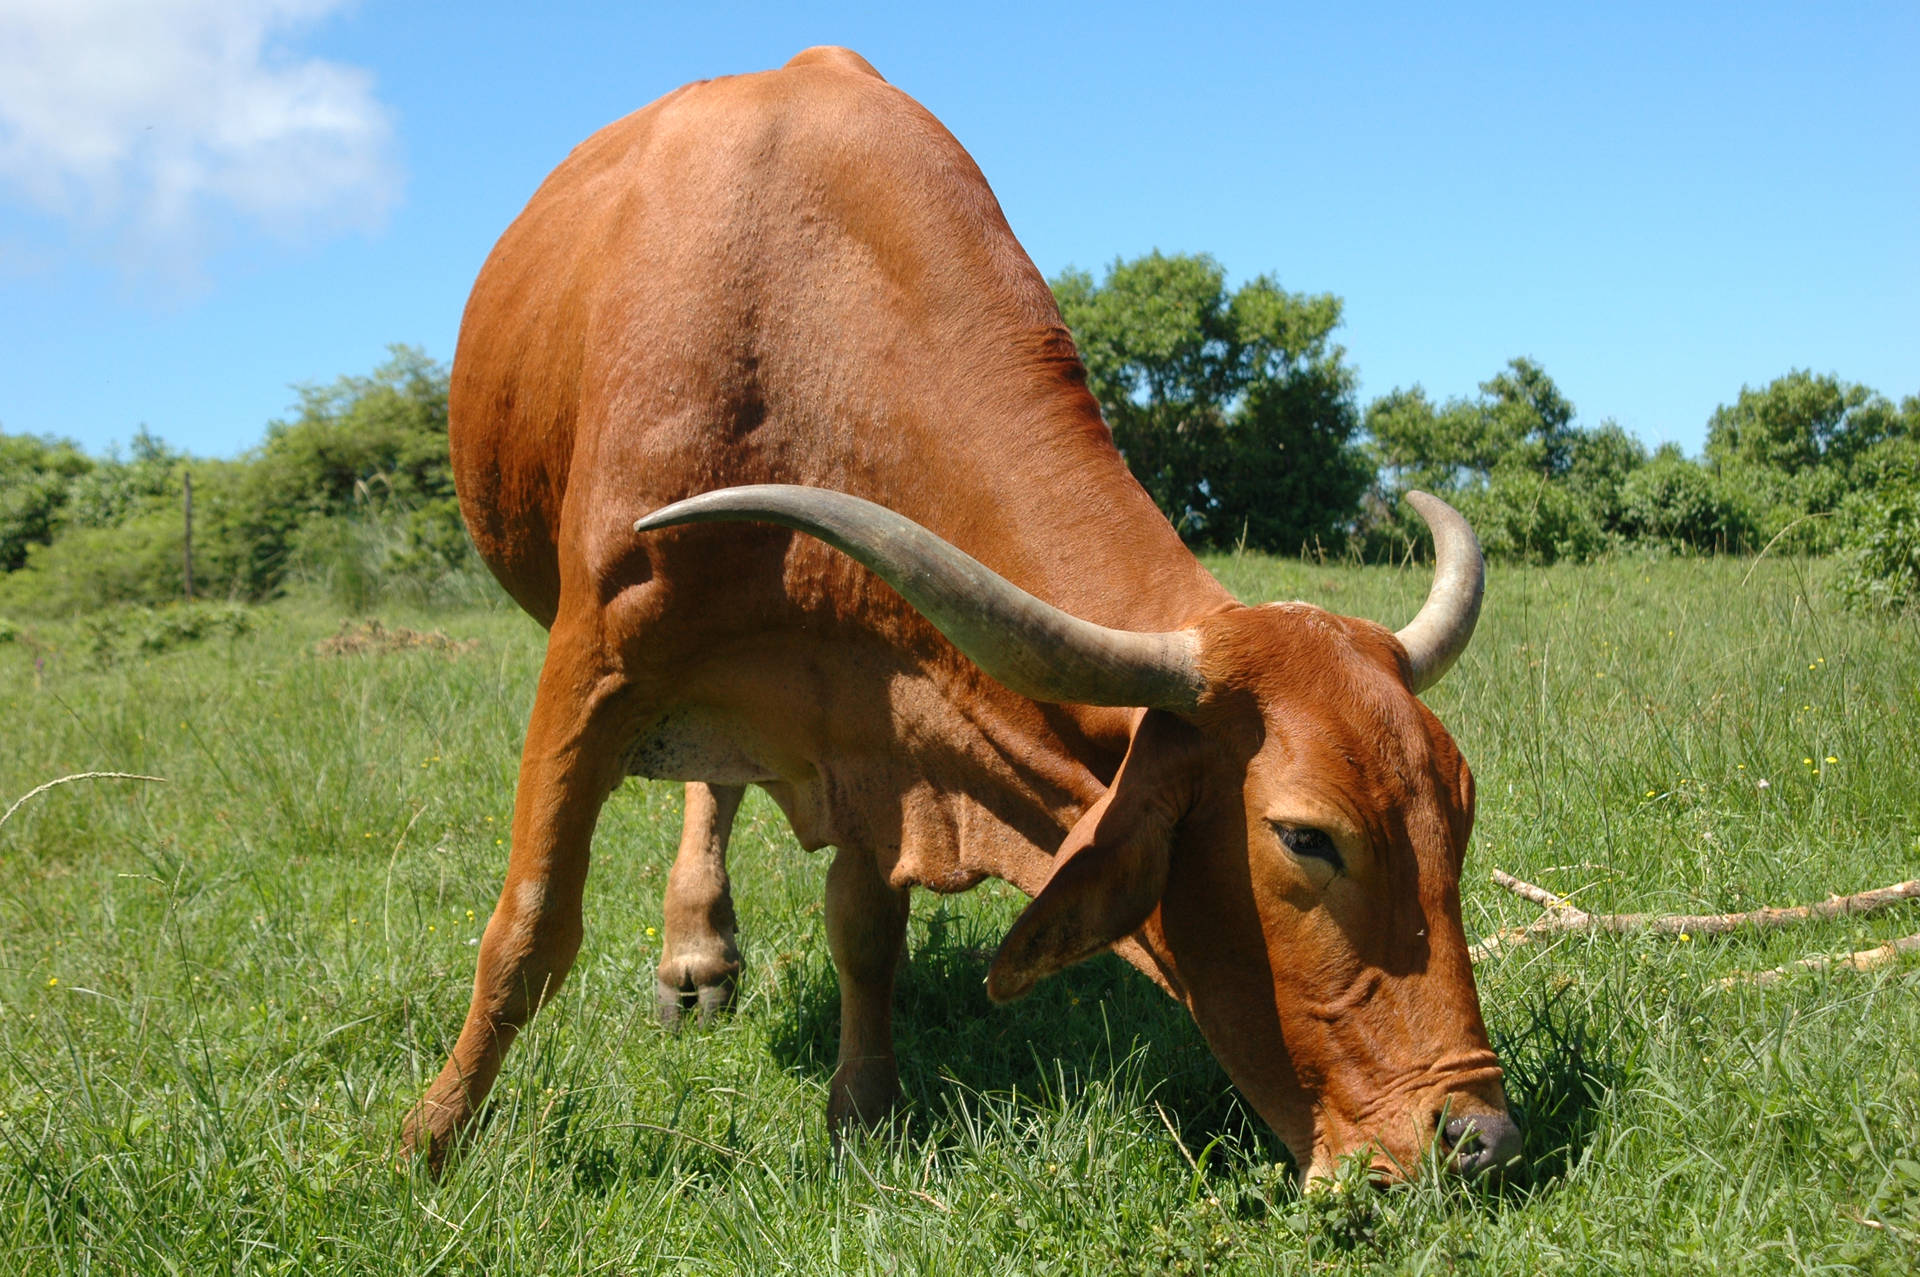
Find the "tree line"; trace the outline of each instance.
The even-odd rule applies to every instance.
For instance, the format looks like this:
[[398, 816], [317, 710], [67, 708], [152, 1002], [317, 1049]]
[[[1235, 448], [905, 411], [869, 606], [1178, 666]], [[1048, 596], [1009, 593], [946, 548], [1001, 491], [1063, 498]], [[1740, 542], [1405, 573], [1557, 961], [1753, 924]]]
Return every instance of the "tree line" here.
[[[1703, 455], [1647, 446], [1610, 419], [1588, 426], [1539, 363], [1517, 356], [1469, 395], [1435, 402], [1422, 387], [1397, 388], [1361, 406], [1356, 372], [1336, 339], [1343, 305], [1335, 295], [1290, 293], [1268, 274], [1229, 290], [1223, 267], [1209, 256], [1153, 253], [1111, 265], [1101, 278], [1070, 268], [1050, 282], [1084, 359], [1090, 387], [1130, 468], [1179, 531], [1194, 546], [1391, 560], [1420, 552], [1425, 531], [1399, 498], [1415, 486], [1445, 496], [1471, 519], [1491, 559], [1543, 564], [1620, 553], [1843, 553], [1842, 589], [1866, 604], [1904, 608], [1920, 597], [1920, 394], [1894, 401], [1836, 376], [1799, 369], [1739, 394], [1710, 417]], [[156, 602], [179, 595], [184, 529], [179, 508], [183, 475], [194, 475], [194, 577], [210, 596], [254, 600], [309, 582], [356, 606], [396, 591], [426, 599], [487, 591], [457, 514], [446, 444], [447, 367], [399, 345], [373, 373], [302, 388], [292, 417], [270, 423], [262, 444], [234, 460], [192, 460], [141, 429], [127, 451], [94, 458], [65, 440], [0, 433], [0, 611], [72, 613], [113, 601]]]
[[193, 579], [204, 597], [249, 601], [266, 599], [299, 582], [320, 586], [355, 607], [396, 591], [425, 599], [477, 585], [480, 573], [458, 513], [447, 443], [448, 369], [414, 347], [394, 346], [387, 361], [366, 376], [343, 376], [331, 384], [300, 387], [293, 416], [269, 423], [262, 443], [235, 459], [192, 459], [141, 428], [127, 451], [91, 458], [65, 439], [0, 434], [0, 614], [69, 615], [114, 602], [153, 604], [181, 597], [186, 529], [181, 506], [185, 476], [193, 476]]

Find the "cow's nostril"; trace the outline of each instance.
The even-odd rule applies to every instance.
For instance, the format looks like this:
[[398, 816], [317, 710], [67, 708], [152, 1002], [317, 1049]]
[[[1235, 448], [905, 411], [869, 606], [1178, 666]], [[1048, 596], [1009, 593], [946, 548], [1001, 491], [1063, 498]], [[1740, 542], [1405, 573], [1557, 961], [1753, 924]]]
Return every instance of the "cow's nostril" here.
[[1454, 1118], [1446, 1123], [1441, 1132], [1442, 1142], [1452, 1154], [1451, 1164], [1456, 1171], [1471, 1178], [1504, 1170], [1519, 1159], [1522, 1145], [1521, 1131], [1511, 1118], [1502, 1113], [1483, 1113]]

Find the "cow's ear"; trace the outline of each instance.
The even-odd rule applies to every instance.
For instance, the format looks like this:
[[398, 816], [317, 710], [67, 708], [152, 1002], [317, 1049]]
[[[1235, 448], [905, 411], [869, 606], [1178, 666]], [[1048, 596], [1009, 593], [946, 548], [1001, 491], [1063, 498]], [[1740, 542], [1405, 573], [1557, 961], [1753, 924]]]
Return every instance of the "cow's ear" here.
[[1045, 886], [1015, 922], [998, 949], [987, 976], [988, 995], [997, 1003], [1024, 996], [1039, 980], [1109, 948], [1145, 923], [1161, 900], [1168, 876], [1174, 830], [1192, 804], [1197, 772], [1198, 733], [1181, 719], [1162, 711], [1146, 711], [1137, 727], [1127, 754], [1109, 790], [1078, 820], [1055, 855], [1055, 867]]

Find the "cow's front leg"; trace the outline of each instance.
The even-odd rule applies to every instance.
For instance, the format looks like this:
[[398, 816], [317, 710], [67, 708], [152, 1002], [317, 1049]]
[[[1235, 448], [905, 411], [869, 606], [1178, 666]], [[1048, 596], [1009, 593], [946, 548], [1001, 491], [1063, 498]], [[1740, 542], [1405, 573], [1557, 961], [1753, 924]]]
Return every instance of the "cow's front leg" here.
[[838, 849], [827, 876], [825, 920], [841, 993], [841, 1029], [837, 1067], [830, 1082], [828, 1116], [830, 1132], [836, 1142], [850, 1129], [879, 1126], [890, 1118], [899, 1096], [891, 1023], [893, 985], [908, 921], [909, 892], [889, 886], [881, 875], [871, 854], [852, 848]]
[[657, 1005], [662, 1022], [676, 1027], [684, 1014], [696, 1005], [702, 1025], [732, 1006], [740, 964], [735, 917], [726, 864], [726, 853], [733, 821], [745, 792], [744, 787], [693, 782], [686, 785], [683, 830], [677, 856], [669, 875], [663, 905], [663, 951], [657, 974]]
[[410, 1154], [424, 1154], [437, 1171], [491, 1088], [514, 1037], [542, 1003], [557, 990], [578, 953], [582, 933], [581, 900], [588, 867], [590, 841], [601, 805], [621, 776], [616, 713], [620, 685], [596, 659], [597, 653], [566, 644], [557, 631], [549, 646], [529, 724], [516, 795], [506, 882], [482, 937], [470, 1010], [448, 1061], [406, 1122], [403, 1139]]

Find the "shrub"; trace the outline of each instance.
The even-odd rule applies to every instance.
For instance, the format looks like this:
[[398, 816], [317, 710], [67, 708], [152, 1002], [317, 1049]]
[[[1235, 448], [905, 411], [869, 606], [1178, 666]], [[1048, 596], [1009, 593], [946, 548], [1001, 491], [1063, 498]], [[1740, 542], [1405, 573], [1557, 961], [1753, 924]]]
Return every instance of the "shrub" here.
[[500, 592], [472, 549], [455, 501], [446, 497], [409, 510], [390, 505], [368, 509], [352, 516], [312, 516], [291, 537], [285, 577], [288, 584], [321, 592], [348, 611], [363, 612], [382, 601], [470, 605], [497, 600]]
[[252, 613], [241, 605], [229, 604], [184, 603], [139, 614], [133, 632], [137, 648], [152, 655], [217, 635], [236, 638], [250, 632], [253, 624]]
[[233, 639], [253, 630], [253, 615], [243, 605], [194, 602], [171, 604], [161, 608], [127, 607], [105, 609], [81, 621], [81, 630], [89, 656], [97, 665], [110, 666], [131, 653], [153, 656], [221, 634]]
[[1881, 612], [1902, 612], [1920, 607], [1920, 486], [1909, 486], [1886, 493], [1858, 496], [1846, 504], [1838, 521], [1840, 528], [1840, 566], [1837, 587], [1842, 597], [1854, 606]]
[[286, 579], [290, 586], [302, 586], [324, 595], [349, 612], [364, 612], [376, 603], [383, 593], [379, 567], [382, 552], [380, 531], [369, 519], [317, 516], [301, 524], [292, 537]]
[[1837, 549], [1841, 527], [1835, 516], [1851, 492], [1847, 475], [1837, 468], [1825, 467], [1792, 474], [1736, 466], [1721, 476], [1734, 490], [1749, 493], [1757, 514], [1754, 535], [1760, 545], [1772, 544], [1777, 551], [1810, 554], [1828, 554]]
[[[422, 600], [472, 598], [481, 578], [454, 500], [446, 431], [447, 370], [413, 349], [394, 346], [391, 359], [367, 377], [345, 377], [328, 386], [303, 388], [295, 420], [272, 423], [265, 443], [240, 460], [194, 462], [193, 564], [196, 595], [250, 601], [278, 594], [296, 562], [328, 591], [357, 608], [386, 595]], [[186, 458], [143, 431], [133, 441], [132, 455], [95, 462], [61, 442], [0, 435], [0, 605], [43, 616], [77, 615], [113, 604], [152, 605], [179, 598], [183, 587], [184, 531], [179, 499]]]
[[173, 513], [154, 513], [110, 529], [87, 528], [71, 530], [50, 544], [30, 546], [23, 568], [0, 579], [0, 607], [39, 617], [75, 616], [120, 603], [153, 604], [180, 597], [183, 585], [180, 517]]
[[[1920, 485], [1920, 436], [1909, 435], [1885, 440], [1864, 451], [1853, 467], [1853, 486], [1856, 491], [1869, 493], [1884, 490], [1897, 490]], [[1920, 419], [1920, 406], [1913, 414]]]
[[[68, 526], [51, 543], [31, 545], [21, 570], [0, 577], [0, 607], [42, 617], [74, 616], [117, 604], [156, 605], [181, 599], [184, 587], [184, 526], [180, 510], [172, 499], [153, 503], [112, 527]], [[244, 462], [199, 462], [194, 465], [195, 497], [193, 537], [195, 594], [201, 598], [251, 601], [269, 594], [284, 567], [285, 549], [255, 537]]]
[[1575, 430], [1571, 435], [1570, 458], [1564, 481], [1581, 496], [1601, 528], [1608, 533], [1621, 533], [1624, 508], [1623, 487], [1628, 478], [1650, 460], [1644, 445], [1616, 422], [1607, 419], [1596, 428]]
[[1741, 495], [1736, 484], [1681, 455], [1676, 448], [1663, 448], [1651, 461], [1626, 477], [1620, 486], [1620, 526], [1625, 536], [1643, 543], [1667, 548], [1705, 552], [1733, 550], [1751, 546], [1758, 529], [1755, 515]]
[[1574, 425], [1575, 409], [1542, 368], [1531, 359], [1517, 358], [1481, 387], [1478, 399], [1452, 399], [1436, 407], [1419, 387], [1394, 391], [1371, 404], [1366, 415], [1370, 457], [1379, 470], [1379, 485], [1359, 514], [1352, 544], [1364, 558], [1379, 558], [1429, 538], [1399, 497], [1408, 488], [1423, 488], [1452, 502], [1473, 524], [1489, 557], [1538, 563], [1593, 558], [1618, 544], [1622, 485], [1646, 460], [1645, 448], [1613, 420], [1588, 429]]
[[313, 554], [311, 526], [327, 517], [387, 520], [397, 511], [452, 508], [453, 488], [447, 437], [447, 370], [410, 347], [394, 346], [389, 360], [367, 377], [343, 377], [327, 387], [302, 387], [300, 411], [292, 422], [270, 422], [266, 442], [238, 464], [222, 508], [236, 541], [245, 546], [237, 590], [242, 597], [265, 598], [277, 592], [296, 557]]
[[1535, 473], [1513, 470], [1497, 471], [1485, 488], [1459, 495], [1454, 501], [1476, 531], [1486, 555], [1492, 559], [1547, 564], [1562, 560], [1585, 561], [1608, 549], [1611, 542], [1588, 494]]

